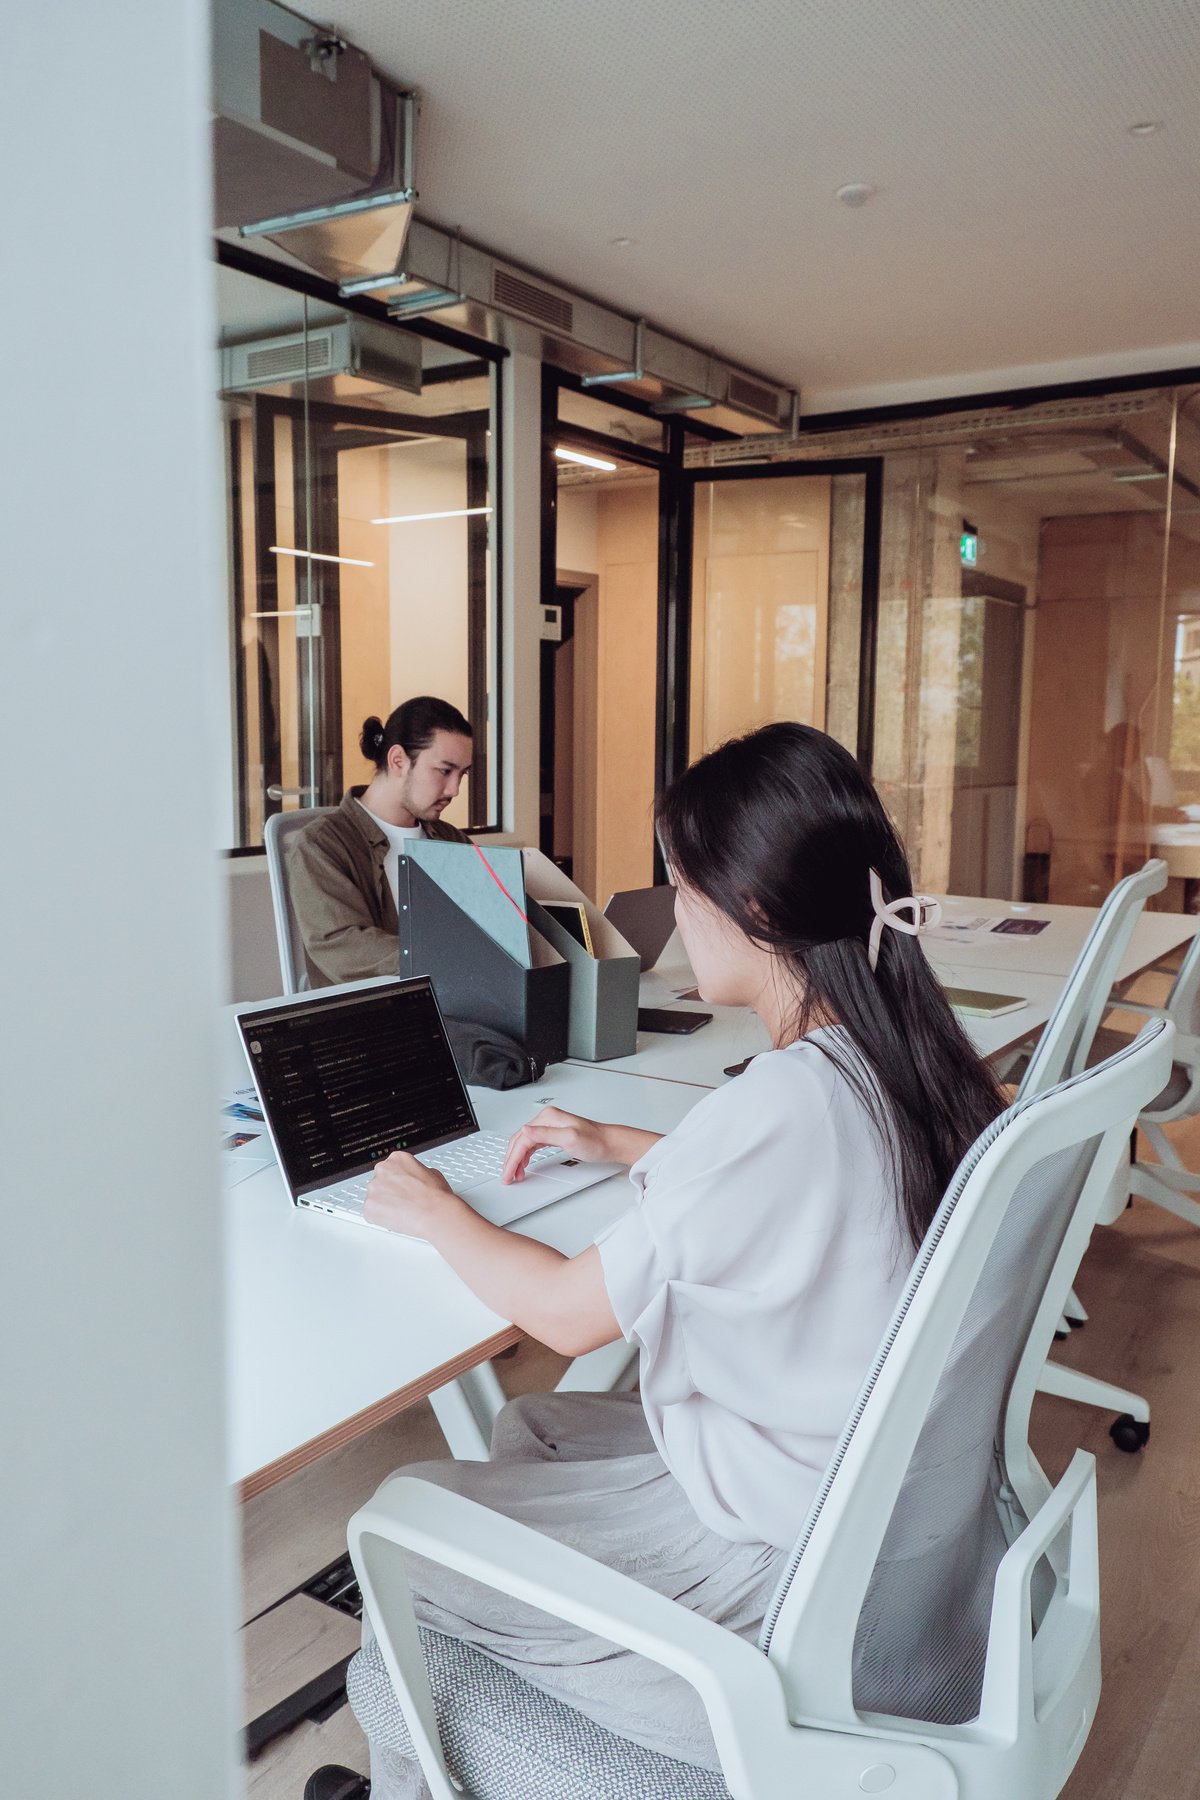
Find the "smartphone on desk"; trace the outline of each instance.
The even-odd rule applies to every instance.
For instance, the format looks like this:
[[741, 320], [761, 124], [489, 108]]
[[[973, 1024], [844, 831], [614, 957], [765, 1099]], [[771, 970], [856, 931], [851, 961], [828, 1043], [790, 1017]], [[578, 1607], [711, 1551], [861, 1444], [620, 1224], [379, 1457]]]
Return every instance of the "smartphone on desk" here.
[[638, 1030], [671, 1034], [690, 1034], [711, 1021], [713, 1014], [705, 1012], [690, 1012], [662, 1009], [639, 1008], [637, 1016]]

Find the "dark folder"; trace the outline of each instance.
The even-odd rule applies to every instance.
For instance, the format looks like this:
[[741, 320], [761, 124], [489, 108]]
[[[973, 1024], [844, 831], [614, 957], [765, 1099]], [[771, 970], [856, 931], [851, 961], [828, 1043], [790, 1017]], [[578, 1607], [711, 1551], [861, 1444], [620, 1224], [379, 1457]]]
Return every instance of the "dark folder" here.
[[[442, 1011], [450, 1017], [473, 1021], [500, 1031], [524, 1045], [529, 1053], [543, 1062], [561, 1061], [567, 1055], [570, 984], [570, 972], [566, 961], [557, 960], [547, 966], [527, 967], [491, 936], [410, 855], [399, 858], [400, 975], [430, 975]], [[492, 880], [481, 863], [480, 873], [485, 882]]]

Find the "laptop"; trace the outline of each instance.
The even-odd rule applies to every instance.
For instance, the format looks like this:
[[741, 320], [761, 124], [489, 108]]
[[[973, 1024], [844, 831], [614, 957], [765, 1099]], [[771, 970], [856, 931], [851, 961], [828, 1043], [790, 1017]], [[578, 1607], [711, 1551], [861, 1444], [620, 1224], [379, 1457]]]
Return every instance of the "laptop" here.
[[236, 1020], [275, 1155], [294, 1205], [361, 1223], [366, 1189], [376, 1163], [395, 1150], [407, 1150], [444, 1174], [451, 1187], [488, 1221], [503, 1226], [618, 1172], [619, 1164], [585, 1164], [554, 1147], [536, 1150], [523, 1181], [506, 1187], [500, 1178], [508, 1139], [481, 1130], [452, 1053], [429, 976], [324, 992], [241, 1012]]
[[674, 907], [676, 889], [672, 885], [662, 884], [648, 888], [618, 892], [611, 895], [604, 909], [604, 914], [640, 957], [643, 973], [653, 967], [661, 955], [675, 928]]

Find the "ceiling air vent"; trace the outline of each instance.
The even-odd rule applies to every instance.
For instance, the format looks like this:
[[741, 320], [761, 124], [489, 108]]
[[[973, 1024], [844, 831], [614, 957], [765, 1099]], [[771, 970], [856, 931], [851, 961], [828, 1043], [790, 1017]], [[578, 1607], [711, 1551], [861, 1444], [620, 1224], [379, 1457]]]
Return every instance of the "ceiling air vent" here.
[[491, 295], [492, 304], [501, 310], [518, 314], [523, 317], [567, 333], [573, 331], [574, 307], [569, 299], [499, 265], [493, 265]]
[[390, 404], [387, 391], [397, 389], [412, 393], [421, 393], [421, 344], [412, 334], [354, 317], [309, 331], [306, 352], [304, 333], [287, 334], [224, 347], [221, 353], [221, 389], [228, 393], [266, 391], [295, 397], [303, 392], [306, 380], [312, 397]]
[[304, 336], [277, 341], [261, 348], [250, 348], [245, 357], [244, 381], [249, 385], [279, 380], [302, 379], [306, 372], [311, 375], [328, 372], [332, 359], [332, 337], [329, 331], [315, 331], [309, 335], [306, 349]]
[[728, 404], [743, 409], [772, 422], [777, 422], [779, 417], [779, 396], [776, 390], [751, 380], [735, 371], [730, 371], [727, 392]]

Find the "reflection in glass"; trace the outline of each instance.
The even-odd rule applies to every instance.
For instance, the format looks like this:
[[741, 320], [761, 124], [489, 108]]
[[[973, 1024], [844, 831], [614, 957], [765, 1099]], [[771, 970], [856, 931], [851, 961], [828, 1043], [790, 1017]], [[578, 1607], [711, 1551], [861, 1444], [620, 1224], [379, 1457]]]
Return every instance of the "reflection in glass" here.
[[231, 590], [236, 634], [234, 651], [239, 843], [260, 843], [265, 818], [277, 810], [337, 803], [345, 789], [370, 775], [357, 746], [362, 720], [415, 693], [432, 691], [465, 711], [477, 727], [475, 767], [448, 817], [462, 827], [495, 824], [498, 799], [493, 694], [495, 683], [491, 378], [485, 365], [385, 326], [352, 324], [373, 334], [369, 373], [337, 367], [339, 332], [346, 317], [242, 274], [221, 269], [220, 278]]
[[[1000, 897], [1097, 905], [1114, 882], [1152, 854], [1166, 856], [1171, 877], [1164, 905], [1189, 905], [1200, 881], [1200, 827], [1187, 813], [1200, 804], [1200, 553], [1200, 437], [1190, 395], [1152, 390], [1039, 409], [1037, 415], [930, 425], [931, 447], [896, 450], [886, 456], [876, 692], [876, 779], [908, 843], [922, 887]], [[963, 566], [963, 534], [976, 541], [976, 565]]]

